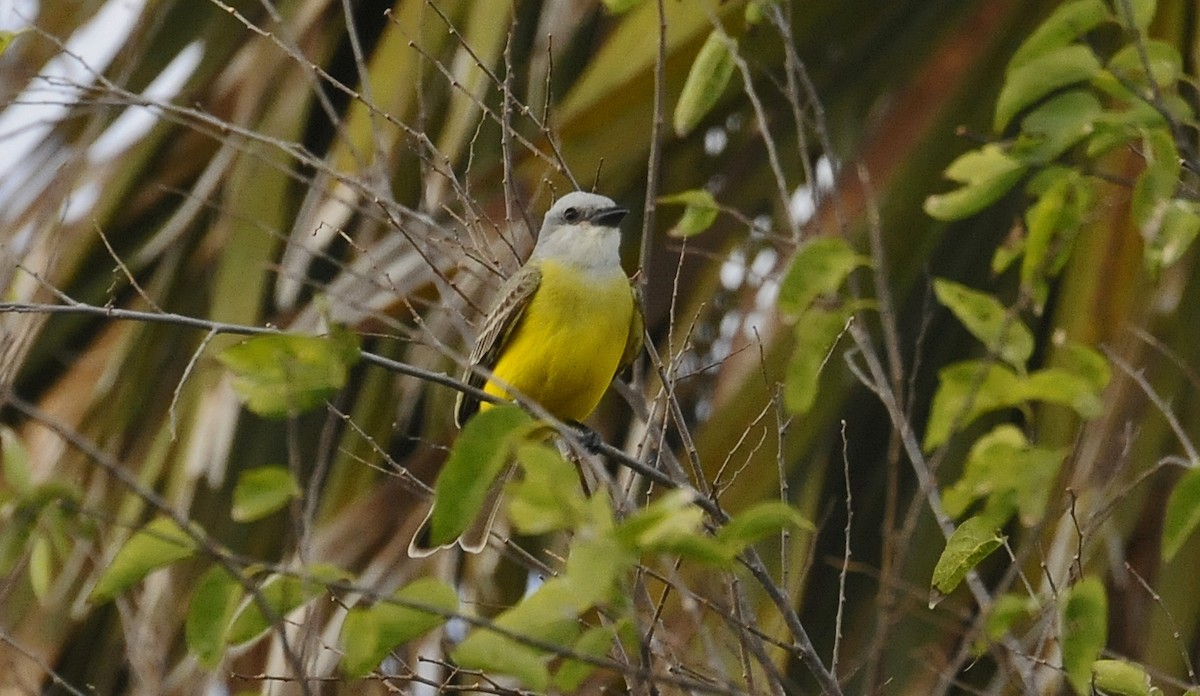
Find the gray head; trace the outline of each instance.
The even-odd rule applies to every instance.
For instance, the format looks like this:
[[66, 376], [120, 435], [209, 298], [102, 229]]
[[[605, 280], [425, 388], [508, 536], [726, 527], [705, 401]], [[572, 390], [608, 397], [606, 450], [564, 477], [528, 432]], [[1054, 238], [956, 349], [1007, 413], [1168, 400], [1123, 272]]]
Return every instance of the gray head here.
[[582, 268], [603, 268], [619, 271], [620, 233], [617, 226], [629, 211], [605, 196], [577, 191], [568, 194], [557, 200], [546, 214], [532, 257], [534, 259], [553, 259]]
[[543, 236], [553, 228], [566, 225], [588, 225], [601, 227], [616, 228], [629, 211], [625, 208], [619, 206], [611, 199], [601, 195], [580, 191], [576, 191], [567, 194], [557, 200], [545, 215], [542, 231]]

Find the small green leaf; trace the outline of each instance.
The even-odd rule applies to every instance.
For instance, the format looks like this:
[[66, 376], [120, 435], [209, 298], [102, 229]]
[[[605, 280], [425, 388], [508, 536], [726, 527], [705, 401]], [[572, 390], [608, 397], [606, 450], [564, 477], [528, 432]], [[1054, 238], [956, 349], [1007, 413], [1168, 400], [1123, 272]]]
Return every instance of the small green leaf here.
[[927, 198], [923, 207], [928, 215], [938, 220], [953, 221], [968, 217], [982, 210], [998, 200], [1020, 180], [1028, 167], [1025, 163], [1007, 153], [998, 144], [990, 143], [981, 148], [967, 152], [955, 159], [946, 169], [945, 177], [965, 185], [948, 193], [932, 195]]
[[1073, 44], [1047, 51], [1009, 70], [998, 97], [993, 127], [996, 132], [1002, 132], [1014, 116], [1055, 90], [1089, 80], [1101, 71], [1102, 67], [1091, 49], [1082, 45]]
[[243, 471], [240, 475], [233, 493], [232, 519], [239, 522], [251, 522], [262, 518], [282, 508], [293, 498], [301, 494], [300, 487], [286, 467], [278, 466], [265, 466]]
[[575, 466], [563, 458], [555, 449], [540, 443], [526, 443], [518, 447], [517, 455], [523, 474], [520, 480], [511, 482], [506, 486], [509, 520], [518, 532], [529, 535], [542, 534], [553, 531], [577, 528], [588, 516], [590, 509], [581, 488]]
[[1098, 99], [1090, 91], [1073, 90], [1051, 98], [1032, 111], [1022, 120], [1021, 137], [1011, 153], [1027, 163], [1038, 164], [1051, 162], [1095, 131], [1095, 123], [1103, 114], [1103, 108]]
[[169, 517], [162, 516], [154, 519], [130, 538], [117, 553], [92, 590], [88, 600], [97, 604], [110, 600], [154, 570], [193, 556], [197, 549], [194, 540]]
[[[1152, 690], [1150, 676], [1142, 666], [1121, 660], [1100, 659], [1092, 663], [1092, 685], [1095, 693], [1108, 694], [1115, 696], [1152, 696]], [[1089, 690], [1080, 693], [1091, 693]]]
[[1078, 694], [1089, 694], [1092, 675], [1092, 665], [1098, 658], [1107, 641], [1107, 599], [1103, 583], [1094, 576], [1081, 580], [1069, 589], [1063, 609], [1062, 661], [1068, 680]]
[[664, 204], [675, 204], [686, 205], [681, 217], [669, 233], [673, 236], [678, 237], [691, 237], [708, 229], [716, 219], [719, 212], [719, 207], [713, 196], [709, 191], [702, 189], [696, 189], [658, 198], [658, 202]]
[[1146, 161], [1146, 167], [1136, 180], [1130, 204], [1131, 214], [1146, 239], [1155, 240], [1163, 215], [1178, 186], [1181, 169], [1181, 162], [1172, 136], [1164, 127], [1145, 131], [1142, 151]]
[[0, 425], [0, 458], [5, 484], [22, 499], [29, 497], [33, 493], [34, 487], [31, 471], [29, 466], [28, 453], [16, 432], [8, 426]]
[[573, 599], [572, 610], [577, 613], [610, 600], [619, 580], [636, 564], [638, 557], [618, 541], [614, 533], [607, 533], [585, 538], [577, 538], [571, 548], [567, 561], [565, 573], [556, 580], [566, 587]]
[[1011, 313], [992, 296], [944, 279], [934, 279], [934, 290], [937, 297], [989, 351], [1017, 369], [1021, 369], [1032, 354], [1034, 343], [1032, 332], [1019, 318]]
[[[580, 572], [568, 569], [567, 577], [552, 578], [516, 605], [501, 614], [493, 620], [498, 628], [531, 639], [560, 645], [574, 643], [579, 633], [579, 614], [591, 606], [595, 597], [608, 592], [606, 587], [603, 593], [588, 587], [586, 578], [580, 578]], [[482, 626], [472, 631], [452, 652], [452, 658], [461, 666], [514, 676], [531, 689], [544, 692], [549, 682], [548, 664], [555, 654], [534, 648]]]
[[202, 666], [212, 669], [219, 665], [224, 655], [226, 634], [244, 592], [240, 583], [222, 566], [214, 564], [197, 581], [190, 602], [185, 627], [186, 643]]
[[1109, 9], [1102, 0], [1074, 0], [1062, 4], [1034, 30], [1018, 49], [1010, 60], [1008, 68], [1011, 71], [1051, 51], [1068, 45], [1078, 37], [1113, 19]]
[[1021, 391], [1022, 379], [1014, 372], [1005, 366], [978, 361], [966, 361], [947, 366], [939, 372], [939, 385], [932, 402], [924, 442], [925, 450], [930, 451], [945, 443], [954, 432], [968, 425], [981, 415], [995, 410], [1017, 406], [1023, 402]]
[[251, 411], [268, 418], [286, 418], [321, 405], [345, 384], [350, 369], [361, 357], [356, 334], [336, 327], [328, 337], [277, 334], [252, 337], [221, 352], [219, 359], [233, 374], [233, 388]]
[[736, 46], [736, 42], [732, 37], [724, 36], [718, 31], [712, 31], [699, 51], [690, 69], [674, 112], [674, 129], [679, 138], [688, 135], [717, 103], [728, 85], [735, 69], [736, 64], [727, 42]]
[[1171, 561], [1183, 545], [1200, 524], [1200, 469], [1194, 461], [1191, 467], [1176, 483], [1167, 501], [1162, 540], [1162, 556], [1165, 561]]
[[1195, 201], [1175, 198], [1169, 201], [1162, 207], [1163, 215], [1157, 220], [1158, 224], [1156, 229], [1149, 230], [1145, 252], [1145, 262], [1149, 272], [1154, 275], [1177, 262], [1191, 246], [1200, 231], [1200, 208]]
[[815, 526], [793, 507], [781, 501], [765, 501], [756, 504], [740, 512], [718, 530], [717, 535], [718, 540], [740, 551], [747, 546], [790, 527], [806, 531], [815, 531]]
[[1108, 384], [1111, 378], [1111, 368], [1106, 358], [1098, 351], [1076, 341], [1066, 341], [1057, 346], [1053, 356], [1055, 366], [1079, 377], [1087, 383], [1095, 393], [1099, 394]]
[[1103, 412], [1103, 404], [1100, 398], [1100, 390], [1085, 377], [1065, 369], [1051, 367], [1043, 369], [1031, 374], [1021, 386], [1019, 392], [1023, 399], [1048, 402], [1064, 406], [1073, 409], [1077, 414], [1086, 419], [1095, 418]]
[[[290, 612], [325, 591], [325, 584], [319, 578], [277, 574], [271, 574], [259, 587], [259, 597], [246, 596], [228, 629], [228, 641], [230, 645], [238, 646], [251, 642], [259, 637]], [[259, 600], [266, 605], [268, 611], [264, 612]]]
[[[1179, 51], [1169, 43], [1156, 40], [1147, 40], [1138, 45], [1129, 44], [1113, 55], [1106, 67], [1127, 84], [1132, 84], [1142, 88], [1149, 97], [1153, 86], [1159, 89], [1171, 89], [1184, 74], [1183, 62]], [[1147, 63], [1150, 69], [1149, 77], [1146, 70]], [[1147, 60], [1143, 62], [1143, 49]]]
[[[964, 515], [972, 503], [981, 498], [993, 498], [999, 503], [1012, 503], [1009, 513], [1019, 510], [1024, 523], [1033, 525], [1039, 518], [1067, 450], [1038, 447], [1030, 444], [1020, 429], [1010, 424], [1002, 424], [980, 438], [972, 445], [960, 479], [944, 491], [943, 502], [946, 513], [955, 519]], [[1000, 522], [1006, 521], [1008, 515], [1004, 515]]]
[[693, 493], [683, 489], [676, 489], [665, 494], [657, 500], [631, 515], [618, 526], [617, 538], [629, 548], [640, 551], [660, 541], [698, 533], [702, 530], [703, 511], [693, 503]]
[[39, 602], [44, 604], [50, 589], [53, 572], [53, 555], [50, 541], [43, 535], [38, 535], [33, 539], [30, 556], [28, 572], [31, 588], [35, 597]]
[[[595, 626], [583, 632], [571, 647], [572, 653], [598, 659], [607, 656], [614, 643], [615, 638], [613, 629], [603, 626]], [[567, 658], [554, 673], [553, 684], [560, 693], [575, 693], [586, 679], [598, 669], [596, 665], [576, 659]]]
[[972, 569], [991, 553], [1001, 546], [1005, 539], [991, 523], [978, 516], [965, 520], [951, 535], [935, 567], [932, 578], [932, 592], [931, 607], [954, 590]]
[[469, 634], [465, 640], [454, 648], [451, 654], [453, 661], [464, 668], [504, 674], [517, 678], [524, 686], [534, 691], [545, 692], [550, 680], [548, 664], [552, 656], [508, 637], [485, 629], [476, 629]]
[[1043, 171], [1030, 186], [1031, 192], [1038, 196], [1037, 201], [1027, 209], [1025, 219], [1028, 235], [1020, 274], [1022, 289], [1033, 298], [1036, 312], [1041, 313], [1049, 293], [1049, 280], [1057, 276], [1065, 265], [1073, 249], [1084, 219], [1095, 193], [1091, 183], [1073, 169], [1054, 167]]
[[[1149, 26], [1155, 15], [1157, 8], [1157, 0], [1131, 0], [1131, 4], [1133, 13], [1132, 20], [1133, 27], [1143, 31]], [[1122, 7], [1122, 0], [1117, 0], [1118, 7]], [[1123, 19], [1126, 17], [1122, 9], [1121, 15]]]
[[[433, 578], [421, 578], [393, 594], [395, 603], [381, 602], [370, 608], [354, 608], [348, 613], [342, 631], [345, 654], [343, 668], [349, 677], [356, 678], [364, 676], [377, 667], [386, 655], [396, 647], [412, 640], [445, 623], [447, 614], [458, 611], [458, 599], [453, 588]], [[437, 612], [424, 611], [413, 605], [437, 609]]]
[[796, 343], [787, 367], [784, 394], [786, 407], [793, 413], [802, 414], [807, 413], [815, 403], [819, 390], [821, 373], [832, 351], [856, 310], [855, 304], [846, 304], [836, 309], [813, 307], [805, 312], [795, 326]]
[[829, 237], [819, 237], [806, 242], [798, 249], [780, 286], [778, 301], [779, 310], [786, 316], [795, 319], [800, 318], [820, 296], [835, 294], [853, 269], [870, 264], [870, 259], [858, 254], [842, 239]]
[[987, 636], [994, 641], [999, 641], [1020, 620], [1031, 618], [1036, 614], [1037, 608], [1036, 602], [1026, 595], [1010, 594], [1005, 594], [998, 597], [994, 603], [988, 616], [986, 626]]
[[524, 410], [514, 405], [503, 405], [485, 409], [467, 422], [454, 444], [435, 485], [434, 502], [430, 517], [430, 533], [429, 544], [434, 547], [443, 546], [457, 539], [472, 523], [486, 501], [488, 492], [496, 478], [509, 462], [515, 442], [526, 435], [535, 422]]

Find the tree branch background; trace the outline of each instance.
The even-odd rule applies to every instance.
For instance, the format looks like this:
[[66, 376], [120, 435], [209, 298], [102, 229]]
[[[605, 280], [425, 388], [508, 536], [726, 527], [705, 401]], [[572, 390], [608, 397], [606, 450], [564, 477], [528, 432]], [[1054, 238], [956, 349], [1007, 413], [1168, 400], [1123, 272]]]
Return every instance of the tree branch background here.
[[[1107, 156], [1104, 189], [1041, 313], [1031, 316], [1013, 274], [991, 274], [992, 259], [1029, 204], [1016, 193], [957, 223], [934, 221], [921, 208], [953, 158], [990, 137], [993, 107], [1011, 54], [1052, 8], [1020, 0], [802, 3], [641, 1], [620, 13], [600, 2], [49, 0], [22, 5], [22, 32], [0, 57], [0, 141], [10, 145], [0, 175], [0, 371], [5, 469], [0, 547], [0, 690], [4, 693], [514, 693], [512, 677], [456, 668], [449, 646], [559, 569], [570, 542], [557, 537], [508, 541], [481, 555], [411, 560], [405, 552], [455, 434], [450, 414], [455, 392], [430, 375], [457, 375], [492, 291], [527, 255], [543, 210], [563, 191], [593, 188], [639, 211], [625, 224], [624, 260], [642, 287], [652, 352], [604, 402], [592, 423], [608, 444], [734, 513], [762, 500], [783, 499], [819, 525], [817, 533], [788, 532], [755, 548], [761, 574], [647, 561], [632, 580], [637, 649], [614, 649], [580, 688], [583, 692], [731, 693], [1041, 691], [1065, 690], [1060, 602], [1084, 575], [1102, 580], [1107, 601], [1105, 655], [1137, 661], [1168, 691], [1194, 686], [1200, 606], [1192, 589], [1198, 542], [1192, 538], [1166, 563], [1159, 558], [1166, 499], [1186, 463], [1193, 467], [1197, 411], [1194, 251], [1156, 276], [1144, 272], [1143, 241], [1129, 214], [1131, 183], [1147, 159], [1137, 147]], [[1011, 420], [1065, 454], [1040, 511], [1005, 526], [1007, 545], [932, 609], [929, 577], [952, 528], [937, 491], [959, 478], [972, 440], [964, 436], [925, 454], [919, 444], [942, 367], [982, 353], [978, 342], [934, 298], [934, 276], [994, 293], [1029, 319], [1036, 345], [1030, 367], [1053, 364], [1064, 338], [1104, 350], [1114, 368], [1098, 417], [1084, 421], [1066, 408], [1019, 408], [992, 414], [968, 434]], [[87, 600], [112, 556], [147, 520], [163, 514], [198, 527], [205, 560], [226, 566], [269, 611], [264, 571], [319, 584], [318, 596], [272, 619], [270, 632], [203, 665], [185, 637], [188, 602], [206, 565], [198, 559], [170, 565], [105, 604]], [[217, 355], [250, 332], [322, 333], [335, 324], [352, 328], [369, 354], [323, 408], [279, 421], [245, 411]], [[851, 278], [854, 294], [875, 300], [822, 360], [819, 395], [802, 416], [785, 407], [783, 386], [798, 336], [776, 304], [783, 275], [802, 240], [844, 238], [874, 264]], [[344, 610], [430, 575], [455, 586], [460, 619], [401, 647], [363, 680], [341, 672]], [[711, 35], [738, 42], [731, 83], [689, 133], [676, 132], [672, 117], [693, 63]], [[249, 523], [230, 517], [240, 475], [266, 465], [283, 465], [302, 488], [285, 509]], [[629, 511], [663, 492], [627, 467], [584, 455], [582, 470]], [[1175, 47], [1195, 76], [1197, 9], [1181, 0], [1161, 2], [1150, 35]], [[682, 207], [661, 197], [704, 188], [720, 209], [703, 233], [680, 236]], [[1027, 623], [984, 640], [1002, 597], [1030, 599]], [[124, 20], [129, 31], [107, 57], [94, 50]], [[311, 579], [324, 566], [345, 574]]]

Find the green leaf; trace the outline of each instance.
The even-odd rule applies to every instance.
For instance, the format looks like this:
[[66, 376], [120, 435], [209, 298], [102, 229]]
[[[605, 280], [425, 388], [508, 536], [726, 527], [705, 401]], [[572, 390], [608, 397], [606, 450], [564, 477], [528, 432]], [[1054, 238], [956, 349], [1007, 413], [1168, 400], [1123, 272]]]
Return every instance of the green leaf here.
[[[1151, 81], [1160, 90], [1174, 89], [1175, 84], [1184, 76], [1184, 68], [1182, 58], [1178, 50], [1169, 43], [1156, 40], [1146, 40], [1139, 45], [1130, 44], [1118, 51], [1108, 62], [1107, 68], [1124, 82], [1143, 88], [1147, 97], [1152, 94]], [[1146, 51], [1146, 60], [1143, 61], [1142, 50]], [[1148, 63], [1150, 71], [1148, 77], [1146, 69]]]
[[736, 66], [735, 61], [727, 42], [736, 46], [736, 42], [732, 37], [724, 36], [718, 31], [713, 31], [709, 35], [692, 64], [675, 108], [673, 121], [675, 133], [680, 137], [688, 135], [717, 103], [730, 81]]
[[786, 316], [795, 319], [801, 318], [820, 296], [835, 294], [847, 277], [856, 267], [870, 265], [870, 259], [858, 254], [843, 239], [828, 237], [819, 237], [806, 242], [798, 249], [780, 286], [778, 301], [779, 310]]
[[154, 570], [193, 556], [197, 550], [194, 540], [169, 517], [161, 516], [156, 518], [132, 536], [117, 553], [90, 593], [89, 601], [99, 604], [110, 600]]
[[[584, 631], [571, 647], [572, 653], [597, 659], [606, 657], [613, 646], [616, 636], [613, 629], [605, 626], [595, 626]], [[568, 657], [554, 673], [553, 684], [560, 693], [575, 693], [586, 679], [598, 669], [596, 665]]]
[[524, 686], [534, 691], [545, 692], [550, 681], [548, 664], [552, 656], [501, 634], [483, 629], [476, 629], [461, 643], [454, 648], [451, 654], [453, 661], [464, 668], [504, 674], [517, 678]]
[[[1150, 676], [1142, 666], [1121, 660], [1102, 659], [1094, 661], [1091, 667], [1092, 671], [1092, 685], [1097, 693], [1119, 696], [1152, 696], [1152, 690]], [[1080, 693], [1091, 693], [1087, 691]]]
[[1013, 55], [1008, 67], [1010, 71], [1023, 65], [1056, 49], [1067, 46], [1080, 36], [1113, 19], [1109, 9], [1102, 0], [1074, 0], [1062, 4], [1034, 30]]
[[433, 508], [430, 515], [430, 545], [436, 547], [445, 545], [457, 539], [472, 523], [484, 504], [491, 485], [509, 462], [515, 442], [526, 435], [535, 422], [524, 410], [514, 405], [503, 405], [482, 410], [466, 424], [453, 446], [435, 485]]
[[1089, 694], [1093, 664], [1098, 658], [1107, 641], [1107, 599], [1103, 583], [1094, 576], [1081, 580], [1069, 589], [1063, 609], [1062, 661], [1068, 680], [1078, 694]]
[[230, 645], [239, 646], [255, 640], [266, 632], [275, 622], [280, 620], [293, 610], [325, 591], [325, 585], [319, 578], [277, 574], [271, 574], [259, 587], [259, 596], [269, 611], [264, 612], [259, 600], [252, 596], [245, 597], [228, 629], [228, 641]]
[[1103, 114], [1103, 108], [1098, 99], [1090, 91], [1072, 90], [1063, 94], [1052, 97], [1029, 113], [1022, 121], [1021, 137], [1011, 154], [1030, 164], [1039, 164], [1051, 162], [1095, 131], [1095, 123]]
[[590, 508], [581, 488], [575, 466], [563, 458], [555, 449], [540, 443], [525, 443], [518, 447], [516, 456], [524, 474], [520, 480], [511, 482], [506, 486], [509, 519], [515, 529], [522, 534], [532, 535], [567, 529], [575, 529], [587, 519]]
[[787, 368], [784, 390], [785, 405], [792, 413], [805, 414], [811, 409], [819, 392], [820, 378], [822, 371], [836, 344], [856, 310], [856, 304], [844, 304], [836, 309], [813, 307], [804, 313], [795, 326], [796, 341]]
[[197, 581], [190, 602], [185, 627], [186, 643], [201, 665], [212, 670], [219, 665], [225, 653], [226, 636], [235, 612], [244, 594], [242, 585], [222, 565], [214, 564]]
[[815, 531], [814, 525], [790, 505], [781, 501], [765, 501], [753, 505], [737, 514], [717, 531], [717, 540], [739, 551], [747, 546], [790, 527], [807, 531]]
[[320, 405], [344, 386], [350, 369], [361, 357], [356, 334], [336, 327], [327, 337], [278, 334], [252, 337], [221, 352], [219, 359], [233, 374], [233, 388], [251, 411], [268, 418], [282, 418], [292, 416]]
[[50, 542], [45, 536], [39, 534], [32, 541], [28, 571], [29, 578], [32, 591], [38, 602], [44, 604], [49, 592], [52, 580], [53, 570], [53, 554]]
[[1146, 167], [1136, 180], [1130, 204], [1131, 214], [1146, 239], [1152, 242], [1156, 237], [1165, 211], [1178, 186], [1181, 169], [1180, 159], [1171, 134], [1164, 128], [1145, 131], [1143, 141], [1143, 155], [1146, 161]]
[[[550, 579], [518, 604], [499, 615], [494, 621], [498, 628], [534, 640], [562, 645], [574, 642], [579, 632], [579, 614], [590, 607], [595, 596], [602, 593], [588, 586], [586, 578], [580, 578], [580, 572], [568, 569], [567, 574], [572, 580], [561, 577]], [[452, 658], [461, 666], [514, 676], [531, 689], [544, 692], [549, 682], [548, 662], [555, 656], [484, 627], [472, 631], [452, 652]]]
[[966, 361], [947, 366], [939, 372], [939, 385], [932, 402], [924, 443], [925, 450], [930, 451], [946, 442], [952, 433], [968, 425], [981, 415], [995, 410], [1017, 406], [1023, 402], [1021, 391], [1022, 379], [1010, 369], [1001, 365], [977, 361]]
[[992, 296], [944, 279], [935, 279], [934, 284], [935, 295], [942, 304], [952, 311], [970, 332], [985, 345], [989, 352], [996, 355], [1017, 369], [1021, 369], [1032, 354], [1034, 343], [1033, 335], [1025, 324], [1016, 316], [1011, 313]]
[[[345, 653], [343, 667], [347, 675], [353, 678], [363, 677], [377, 666], [391, 650], [420, 636], [446, 622], [446, 615], [458, 611], [458, 598], [453, 588], [433, 578], [421, 578], [398, 591], [393, 596], [395, 603], [381, 602], [370, 608], [354, 608], [348, 614], [342, 630], [343, 644]], [[423, 611], [412, 604], [438, 610], [438, 612]]]
[[963, 219], [980, 211], [998, 200], [1018, 182], [1027, 169], [1027, 164], [1006, 153], [998, 144], [990, 143], [977, 150], [972, 150], [958, 157], [946, 168], [945, 177], [965, 185], [948, 193], [932, 195], [927, 198], [923, 206], [926, 213], [935, 219], [949, 221]]
[[1177, 262], [1190, 247], [1200, 231], [1200, 208], [1195, 201], [1175, 198], [1167, 202], [1157, 226], [1147, 240], [1145, 252], [1145, 261], [1148, 271], [1154, 275]]
[[1100, 398], [1100, 390], [1085, 377], [1065, 369], [1051, 367], [1040, 370], [1030, 375], [1019, 390], [1023, 400], [1034, 400], [1057, 404], [1073, 409], [1077, 414], [1086, 419], [1095, 418], [1103, 412], [1103, 404]]
[[656, 544], [700, 533], [702, 529], [703, 511], [694, 504], [691, 491], [677, 489], [668, 492], [657, 500], [631, 515], [618, 526], [616, 538], [628, 548], [641, 552], [651, 548]]
[[657, 201], [663, 204], [677, 204], [686, 205], [681, 217], [669, 233], [673, 236], [678, 237], [691, 237], [708, 229], [716, 219], [719, 212], [719, 207], [714, 197], [709, 191], [702, 189], [696, 189], [661, 197]]
[[1002, 274], [1019, 258], [1025, 253], [1026, 239], [1020, 229], [1014, 228], [997, 248], [992, 257], [991, 266], [992, 274], [997, 276]]
[[619, 580], [636, 564], [638, 557], [619, 542], [610, 529], [608, 534], [600, 534], [585, 538], [577, 538], [571, 548], [567, 561], [565, 573], [555, 580], [567, 587], [573, 599], [572, 611], [579, 613], [595, 605], [604, 603], [610, 600]]
[[993, 127], [996, 132], [1002, 132], [1014, 116], [1055, 90], [1089, 80], [1101, 71], [1102, 67], [1092, 50], [1086, 46], [1073, 44], [1049, 50], [1011, 68], [1008, 72], [998, 97]]
[[707, 535], [703, 529], [703, 512], [693, 501], [692, 492], [675, 489], [626, 519], [616, 530], [616, 537], [623, 546], [639, 554], [650, 553], [678, 555], [686, 559], [717, 566], [729, 566], [741, 548], [729, 545]]
[[996, 599], [987, 618], [986, 629], [987, 636], [994, 641], [999, 641], [1020, 620], [1031, 618], [1036, 615], [1037, 609], [1036, 601], [1025, 595], [1015, 594], [1003, 594]]
[[1162, 537], [1162, 556], [1165, 561], [1171, 561], [1183, 545], [1200, 524], [1200, 469], [1194, 461], [1191, 467], [1176, 483], [1167, 501]]
[[1097, 395], [1107, 386], [1111, 378], [1111, 368], [1106, 358], [1099, 351], [1075, 341], [1068, 341], [1056, 346], [1053, 358], [1055, 366], [1079, 377], [1086, 382]]
[[16, 432], [8, 426], [0, 425], [0, 458], [5, 483], [22, 499], [29, 497], [33, 493], [34, 487], [27, 451]]
[[231, 518], [239, 522], [251, 522], [262, 518], [282, 508], [293, 498], [301, 494], [300, 487], [286, 467], [280, 466], [265, 466], [243, 471], [240, 475], [234, 491]]
[[1020, 275], [1022, 288], [1033, 299], [1036, 312], [1040, 314], [1049, 295], [1049, 281], [1060, 273], [1070, 255], [1094, 195], [1093, 186], [1077, 172], [1067, 168], [1054, 167], [1043, 171], [1030, 186], [1031, 192], [1035, 192], [1039, 199], [1026, 210], [1025, 220], [1028, 233]]
[[1005, 538], [999, 534], [995, 526], [982, 518], [975, 517], [965, 520], [951, 535], [935, 567], [932, 578], [932, 592], [931, 607], [954, 590], [972, 569], [991, 553], [1002, 545]]
[[[1143, 31], [1149, 26], [1155, 15], [1157, 8], [1157, 0], [1131, 0], [1131, 4], [1133, 13], [1132, 20], [1133, 27]], [[1117, 0], [1118, 6], [1121, 7], [1122, 0]], [[1123, 19], [1126, 17], [1122, 9], [1121, 14]]]
[[1012, 512], [1019, 510], [1023, 523], [1032, 525], [1039, 519], [1052, 486], [1067, 451], [1063, 448], [1054, 449], [1038, 447], [1030, 444], [1020, 429], [1010, 424], [1003, 424], [981, 437], [972, 445], [960, 479], [945, 490], [943, 496], [943, 505], [947, 514], [954, 518], [964, 515], [972, 503], [981, 498], [992, 498], [1002, 503], [1007, 503], [1006, 494], [1011, 493]]

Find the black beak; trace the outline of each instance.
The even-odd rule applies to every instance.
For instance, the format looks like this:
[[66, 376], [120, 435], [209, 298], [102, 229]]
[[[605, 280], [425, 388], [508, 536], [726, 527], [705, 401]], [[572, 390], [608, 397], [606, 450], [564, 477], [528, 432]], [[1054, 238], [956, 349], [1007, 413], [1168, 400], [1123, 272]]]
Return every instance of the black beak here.
[[629, 211], [625, 208], [616, 206], [599, 210], [592, 216], [591, 222], [596, 225], [607, 227], [617, 227]]

